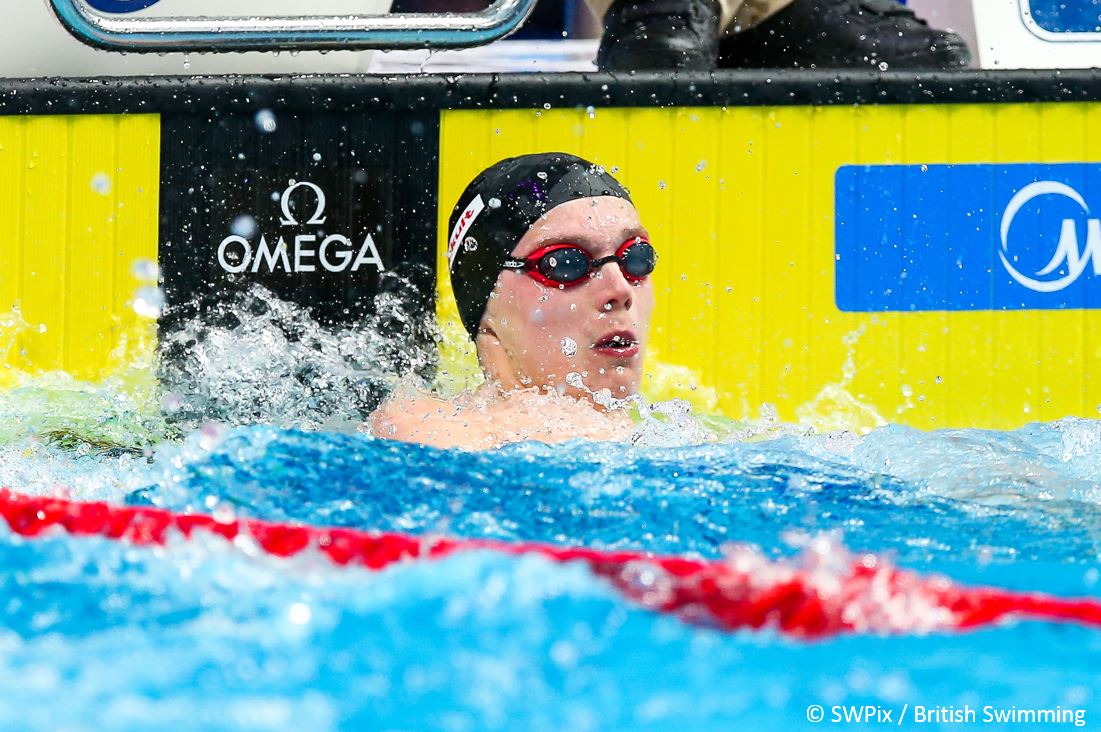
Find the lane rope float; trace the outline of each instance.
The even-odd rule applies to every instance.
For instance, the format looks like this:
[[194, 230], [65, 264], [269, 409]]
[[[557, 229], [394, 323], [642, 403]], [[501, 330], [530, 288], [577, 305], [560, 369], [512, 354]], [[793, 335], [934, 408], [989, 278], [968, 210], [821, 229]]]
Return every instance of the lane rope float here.
[[842, 567], [814, 568], [769, 559], [751, 550], [737, 550], [720, 560], [654, 555], [638, 551], [612, 551], [531, 543], [379, 533], [343, 528], [323, 528], [250, 519], [219, 520], [212, 515], [176, 513], [162, 509], [24, 495], [0, 487], [0, 513], [15, 534], [30, 538], [61, 531], [73, 536], [98, 536], [140, 546], [163, 545], [174, 533], [188, 539], [200, 531], [226, 538], [251, 537], [262, 550], [275, 557], [290, 557], [307, 550], [319, 552], [338, 565], [353, 565], [376, 571], [401, 562], [437, 559], [465, 551], [491, 551], [512, 555], [535, 554], [556, 562], [581, 562], [632, 601], [655, 611], [676, 615], [688, 621], [727, 629], [774, 629], [798, 638], [815, 639], [850, 632], [890, 634], [974, 629], [1009, 620], [1063, 621], [1101, 628], [1101, 600], [1071, 599], [985, 587], [966, 587], [943, 577], [922, 575], [893, 567], [875, 554], [855, 555]]

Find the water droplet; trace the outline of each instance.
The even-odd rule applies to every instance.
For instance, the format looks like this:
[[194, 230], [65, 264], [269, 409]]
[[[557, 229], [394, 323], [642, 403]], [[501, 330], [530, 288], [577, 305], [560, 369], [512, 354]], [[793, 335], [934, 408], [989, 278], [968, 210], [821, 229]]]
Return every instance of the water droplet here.
[[563, 337], [560, 342], [562, 353], [568, 357], [572, 357], [576, 355], [577, 351], [577, 342], [568, 337]]
[[212, 512], [212, 516], [217, 523], [227, 525], [236, 521], [236, 513], [232, 505], [225, 501], [217, 501], [216, 505]]
[[92, 190], [101, 195], [106, 196], [111, 192], [112, 184], [110, 176], [103, 172], [97, 172], [92, 178], [90, 183]]
[[594, 106], [588, 106], [586, 109], [586, 113], [589, 119], [595, 119], [596, 111]]
[[231, 233], [242, 238], [249, 239], [256, 233], [257, 227], [256, 219], [252, 216], [247, 214], [241, 214], [234, 218], [230, 226]]
[[301, 602], [296, 602], [289, 606], [287, 615], [289, 620], [293, 623], [299, 625], [304, 625], [310, 622], [312, 616], [312, 612], [309, 606]]
[[199, 431], [199, 447], [204, 450], [209, 451], [218, 446], [224, 438], [225, 429], [222, 425], [215, 422], [209, 422], [202, 425]]
[[701, 160], [696, 164], [695, 168], [696, 172], [702, 172], [706, 168], [707, 164], [707, 160]]
[[547, 172], [542, 171], [538, 171], [536, 174], [537, 177], [542, 180], [547, 180], [548, 176]]
[[491, 197], [488, 201], [488, 206], [493, 209], [501, 208], [501, 202], [499, 198], [495, 197]]
[[641, 561], [627, 563], [621, 571], [620, 578], [623, 586], [627, 591], [629, 595], [637, 599], [644, 605], [654, 607], [661, 606], [671, 598], [674, 592], [674, 587], [672, 581], [664, 570], [657, 566]]
[[159, 287], [153, 286], [142, 286], [136, 291], [132, 306], [133, 310], [139, 315], [146, 318], [155, 319], [160, 316], [165, 303], [165, 297], [163, 292]]
[[320, 162], [322, 159], [321, 153], [315, 152], [312, 157], [312, 159], [316, 162]]
[[660, 180], [659, 179], [658, 184], [659, 189], [664, 190], [666, 189], [666, 183], [664, 180]]
[[880, 71], [884, 71], [888, 70], [889, 64], [885, 61], [881, 61], [878, 65], [878, 67]]
[[131, 267], [131, 273], [134, 278], [142, 281], [151, 282], [156, 282], [159, 278], [159, 267], [153, 260], [141, 258], [133, 261]]
[[257, 129], [263, 133], [271, 133], [276, 131], [278, 125], [275, 115], [271, 110], [265, 109], [261, 109], [256, 114], [254, 118]]
[[467, 237], [463, 243], [464, 250], [468, 252], [472, 252], [477, 250], [478, 244], [477, 240], [473, 237]]

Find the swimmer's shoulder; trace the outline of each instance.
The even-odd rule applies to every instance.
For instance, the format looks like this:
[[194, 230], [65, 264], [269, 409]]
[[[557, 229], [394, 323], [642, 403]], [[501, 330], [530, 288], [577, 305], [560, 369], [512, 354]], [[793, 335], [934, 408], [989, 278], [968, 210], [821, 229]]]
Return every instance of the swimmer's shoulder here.
[[490, 389], [484, 389], [453, 401], [422, 393], [394, 396], [373, 413], [369, 422], [371, 432], [377, 437], [438, 447], [483, 450], [509, 443], [530, 440], [552, 443], [573, 439], [613, 440], [626, 438], [632, 428], [631, 419], [624, 413], [612, 418], [595, 410], [591, 404], [570, 398], [538, 393], [534, 390], [522, 390], [496, 396]]
[[484, 449], [492, 444], [489, 427], [485, 419], [479, 416], [476, 411], [465, 409], [458, 403], [422, 393], [396, 396], [383, 403], [369, 418], [370, 431], [378, 437], [400, 441], [424, 444], [446, 448]]

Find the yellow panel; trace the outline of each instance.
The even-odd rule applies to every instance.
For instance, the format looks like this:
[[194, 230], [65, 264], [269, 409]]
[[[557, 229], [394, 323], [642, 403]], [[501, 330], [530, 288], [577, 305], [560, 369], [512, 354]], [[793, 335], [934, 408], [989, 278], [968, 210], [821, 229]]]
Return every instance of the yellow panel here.
[[[460, 191], [478, 171], [502, 157], [554, 148], [577, 154], [618, 169], [662, 255], [654, 283], [659, 301], [652, 328], [653, 352], [662, 363], [688, 367], [702, 383], [716, 388], [719, 410], [734, 418], [753, 418], [771, 404], [781, 418], [828, 428], [867, 428], [887, 421], [924, 427], [969, 426], [1003, 428], [1070, 415], [1096, 416], [1101, 400], [1101, 380], [1089, 375], [1101, 355], [1101, 312], [1080, 310], [1038, 311], [842, 313], [834, 303], [834, 175], [840, 166], [851, 164], [1082, 162], [1101, 160], [1101, 141], [1088, 134], [1089, 120], [1101, 116], [1101, 105], [1088, 103], [1039, 104], [525, 110], [444, 112], [441, 120], [440, 247], [445, 244], [447, 216]], [[446, 269], [441, 267], [439, 313], [443, 321], [455, 316]], [[645, 388], [654, 395], [667, 383], [653, 377]]]
[[23, 247], [24, 261], [20, 277], [20, 295], [22, 315], [30, 326], [30, 332], [24, 340], [28, 358], [32, 365], [50, 369], [63, 367], [65, 278], [68, 267], [67, 257], [69, 202], [68, 182], [70, 163], [70, 123], [63, 117], [43, 117], [26, 127], [26, 171], [24, 175], [23, 199], [24, 219], [21, 241], [17, 245]]
[[[716, 224], [719, 234], [717, 268], [715, 276], [715, 328], [722, 322], [722, 338], [715, 344], [716, 358], [727, 368], [735, 367], [740, 378], [726, 381], [723, 397], [735, 406], [733, 412], [751, 415], [763, 401], [760, 388], [764, 351], [758, 347], [763, 340], [764, 304], [761, 296], [764, 286], [763, 250], [760, 244], [765, 238], [764, 220], [760, 213], [766, 203], [762, 183], [765, 168], [763, 155], [759, 154], [759, 145], [767, 115], [764, 110], [749, 110], [739, 126], [729, 124], [729, 112], [722, 113], [720, 147], [715, 168], [722, 205], [718, 207]], [[727, 273], [728, 277], [720, 279], [718, 272]]]
[[131, 272], [133, 259], [156, 260], [159, 174], [159, 118], [153, 115], [87, 116], [0, 117], [0, 212], [9, 227], [0, 259], [0, 355], [6, 367], [2, 383], [12, 383], [15, 372], [65, 370], [77, 379], [96, 380], [111, 373], [152, 342], [156, 323], [138, 316], [130, 306], [139, 283]]
[[[665, 279], [672, 291], [683, 291], [687, 297], [683, 300], [665, 297], [658, 300], [666, 319], [664, 337], [657, 353], [671, 361], [682, 363], [694, 357], [694, 367], [701, 381], [706, 384], [715, 383], [716, 355], [714, 348], [698, 349], [699, 343], [716, 344], [719, 318], [714, 317], [714, 287], [720, 232], [709, 218], [694, 218], [669, 227], [655, 246], [663, 246], [662, 268]], [[675, 128], [667, 168], [666, 189], [669, 199], [685, 197], [702, 211], [717, 211], [719, 199], [715, 164], [717, 156], [717, 138], [713, 135], [714, 123], [701, 117], [696, 109], [673, 110], [671, 121]], [[667, 307], [674, 302], [681, 306], [674, 310]]]
[[[102, 367], [106, 356], [114, 345], [113, 309], [111, 299], [113, 276], [112, 267], [103, 265], [111, 263], [115, 237], [114, 213], [116, 192], [110, 184], [116, 165], [117, 140], [113, 126], [109, 129], [109, 144], [104, 144], [105, 129], [97, 117], [75, 118], [68, 126], [74, 151], [81, 151], [71, 161], [71, 176], [67, 186], [67, 194], [72, 206], [65, 243], [68, 266], [65, 281], [65, 350], [63, 367], [70, 372], [91, 366]], [[81, 195], [86, 189], [95, 189], [96, 196]]]
[[112, 368], [140, 354], [148, 353], [155, 346], [156, 322], [138, 314], [132, 306], [136, 289], [144, 284], [134, 276], [134, 263], [139, 261], [156, 262], [158, 253], [159, 192], [160, 170], [160, 122], [157, 116], [126, 115], [116, 118], [118, 140], [116, 169], [113, 184], [117, 189], [114, 218], [116, 235], [113, 267], [115, 284], [112, 307], [117, 316], [118, 337], [114, 340], [125, 347], [113, 357]]
[[21, 319], [18, 313], [10, 310], [13, 305], [18, 305], [22, 289], [21, 276], [24, 256], [23, 247], [14, 244], [23, 240], [24, 206], [24, 181], [28, 163], [25, 152], [26, 132], [25, 120], [17, 117], [0, 118], [0, 204], [0, 217], [7, 223], [8, 235], [0, 244], [0, 325], [0, 358], [5, 366], [0, 372], [6, 381], [12, 368], [22, 366], [26, 361], [20, 357], [21, 346]]

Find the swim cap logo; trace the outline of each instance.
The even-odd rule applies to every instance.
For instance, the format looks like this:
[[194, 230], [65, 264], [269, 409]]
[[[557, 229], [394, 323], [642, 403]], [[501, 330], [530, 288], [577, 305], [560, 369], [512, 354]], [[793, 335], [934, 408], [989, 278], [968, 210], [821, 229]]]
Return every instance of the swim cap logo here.
[[484, 209], [483, 198], [478, 194], [463, 211], [458, 218], [450, 236], [447, 250], [449, 269], [453, 267], [459, 244], [474, 222]]
[[[1101, 275], [1101, 219], [1089, 218], [1086, 223], [1086, 239], [1084, 248], [1080, 248], [1076, 220], [1067, 218], [1062, 221], [1058, 243], [1051, 259], [1032, 276], [1021, 273], [1009, 260], [1009, 232], [1015, 217], [1023, 206], [1040, 196], [1053, 195], [1065, 197], [1079, 206], [1086, 214], [1090, 213], [1085, 201], [1077, 191], [1066, 184], [1055, 181], [1039, 181], [1027, 185], [1012, 197], [1003, 214], [1000, 230], [1001, 247], [998, 254], [1004, 267], [1013, 279], [1023, 286], [1036, 292], [1049, 293], [1060, 291], [1077, 281], [1092, 260], [1093, 275]], [[1061, 270], [1066, 273], [1053, 279], [1047, 277]]]
[[[231, 274], [284, 271], [298, 273], [318, 272], [316, 260], [324, 271], [337, 273], [347, 271], [355, 272], [367, 265], [374, 265], [379, 273], [386, 270], [372, 235], [367, 232], [357, 252], [350, 236], [320, 233], [295, 233], [290, 247], [285, 237], [280, 235], [273, 246], [269, 244], [266, 235], [262, 235], [255, 247], [243, 234], [232, 234], [224, 238], [217, 249], [218, 263], [223, 270]], [[325, 223], [326, 197], [322, 188], [311, 181], [291, 181], [280, 197], [280, 224], [285, 227], [298, 226], [318, 226]], [[312, 214], [304, 222], [300, 222], [291, 209], [292, 194], [301, 188], [313, 193], [314, 204]]]

